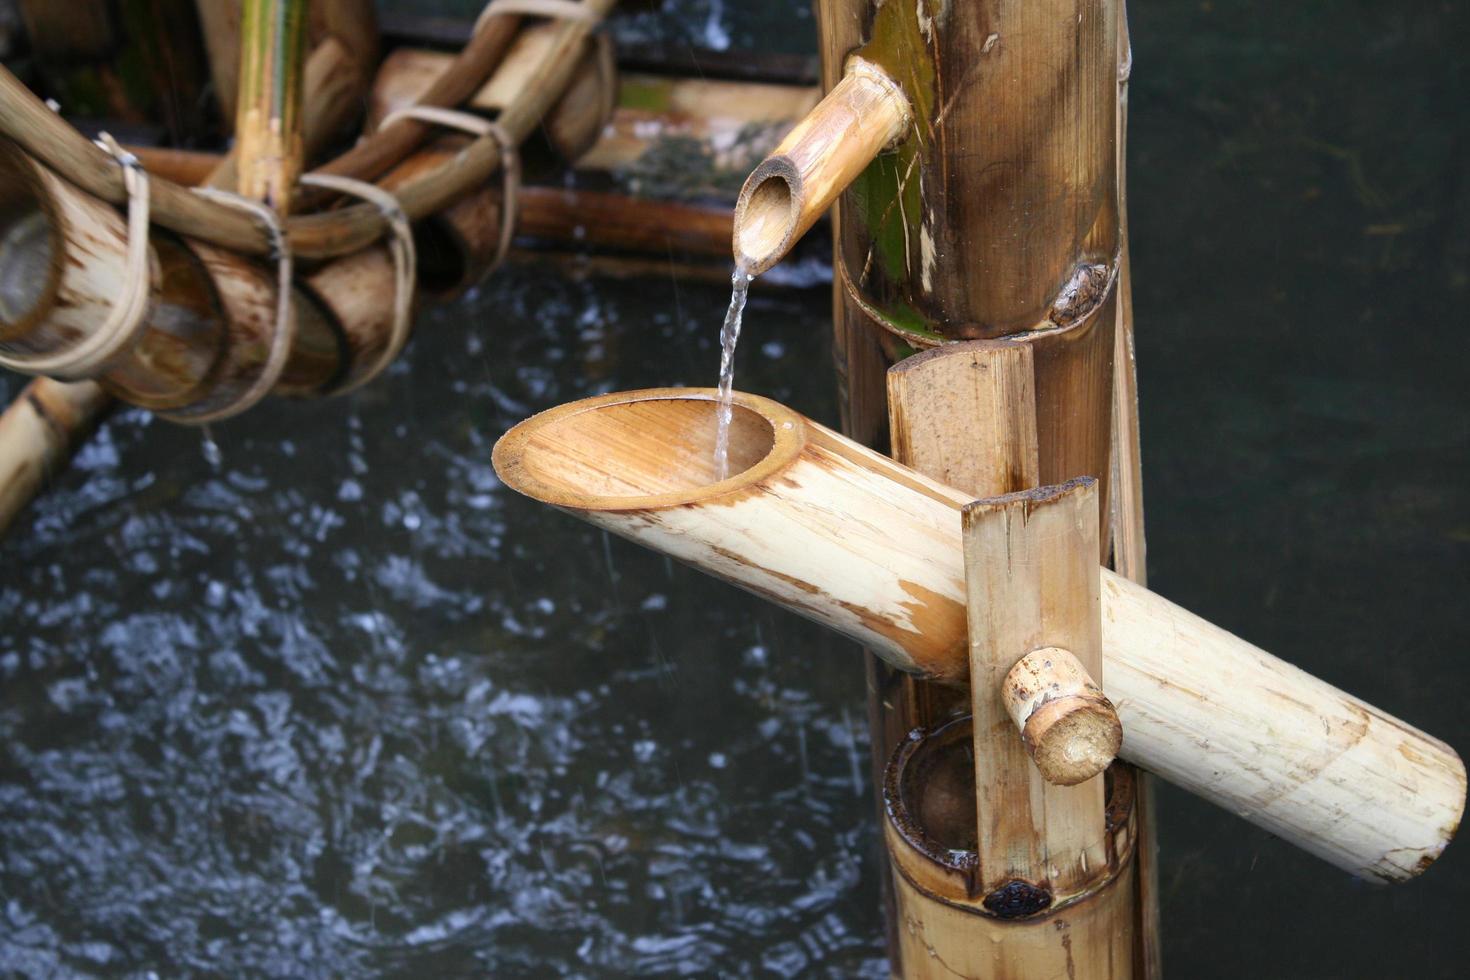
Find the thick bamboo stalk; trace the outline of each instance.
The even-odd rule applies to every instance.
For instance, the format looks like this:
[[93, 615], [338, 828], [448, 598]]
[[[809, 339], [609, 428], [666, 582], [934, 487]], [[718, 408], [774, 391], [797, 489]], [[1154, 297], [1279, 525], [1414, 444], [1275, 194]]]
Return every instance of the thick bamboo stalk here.
[[1137, 927], [1134, 915], [1136, 880], [1132, 867], [1137, 828], [1132, 772], [1125, 767], [1110, 770], [1107, 781], [1107, 823], [1099, 828], [1102, 858], [1090, 888], [1037, 910], [1035, 893], [1018, 883], [998, 893], [984, 891], [979, 884], [987, 869], [975, 849], [976, 813], [971, 783], [976, 773], [968, 751], [972, 736], [968, 719], [962, 718], [935, 729], [915, 731], [900, 744], [885, 771], [883, 786], [885, 843], [895, 888], [897, 975], [909, 980], [1004, 977], [1008, 980], [1051, 980], [1062, 977], [1121, 980], [1137, 976], [1133, 952]]
[[[714, 481], [714, 390], [662, 389], [602, 396], [547, 411], [513, 428], [494, 448], [495, 469], [512, 488], [721, 577], [847, 634], [901, 668], [957, 685], [969, 677], [960, 511], [972, 499], [852, 442], [766, 399], [738, 393], [731, 435], [731, 479]], [[1104, 569], [1101, 585], [1103, 684], [1124, 726], [1123, 756], [1355, 874], [1384, 881], [1405, 880], [1427, 869], [1452, 837], [1464, 806], [1465, 767], [1449, 747]]]
[[0, 417], [0, 536], [8, 529], [16, 516], [58, 471], [112, 402], [100, 385], [90, 381], [65, 383], [39, 378], [31, 381]]
[[755, 275], [773, 266], [830, 206], [836, 198], [881, 152], [907, 131], [913, 114], [902, 89], [886, 72], [859, 57], [848, 62], [843, 78], [750, 175], [736, 204], [733, 243], [736, 265]]

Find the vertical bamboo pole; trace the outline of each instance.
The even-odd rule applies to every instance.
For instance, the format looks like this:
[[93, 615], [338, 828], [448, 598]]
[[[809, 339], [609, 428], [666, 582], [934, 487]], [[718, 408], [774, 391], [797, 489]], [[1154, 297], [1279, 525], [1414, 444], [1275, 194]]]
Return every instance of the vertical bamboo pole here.
[[307, 2], [303, 0], [244, 0], [241, 25], [239, 102], [236, 114], [237, 193], [260, 200], [285, 217], [291, 194], [302, 165], [302, 85]]
[[[841, 199], [834, 264], [834, 343], [847, 432], [880, 449], [889, 434], [879, 398], [885, 364], [955, 339], [1033, 335], [1038, 484], [1059, 484], [1077, 476], [1096, 476], [1104, 512], [1110, 512], [1114, 328], [1120, 210], [1116, 194], [1117, 0], [1069, 0], [1040, 4], [873, 3], [869, 0], [821, 0], [818, 17], [827, 86], [853, 52], [885, 69], [904, 86], [918, 120], [901, 146], [874, 162]], [[875, 771], [910, 728], [933, 725], [954, 710], [953, 702], [873, 660], [869, 676]], [[974, 426], [977, 416], [970, 413], [931, 421], [940, 428]], [[896, 438], [893, 451], [902, 461], [909, 448]]]

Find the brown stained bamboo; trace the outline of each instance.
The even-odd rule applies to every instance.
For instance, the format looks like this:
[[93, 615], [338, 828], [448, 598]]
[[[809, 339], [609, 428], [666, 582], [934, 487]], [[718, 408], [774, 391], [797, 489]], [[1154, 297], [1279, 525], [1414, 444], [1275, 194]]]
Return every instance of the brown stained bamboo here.
[[214, 94], [224, 118], [233, 122], [236, 115], [239, 69], [241, 14], [241, 0], [194, 0], [203, 36]]
[[97, 383], [89, 381], [66, 383], [38, 377], [30, 382], [0, 416], [0, 535], [7, 531], [17, 515], [53, 477], [113, 401]]
[[[13, 138], [32, 155], [90, 193], [113, 203], [121, 203], [126, 195], [114, 162], [69, 126], [65, 125], [9, 72], [0, 67], [0, 134]], [[159, 180], [152, 183], [152, 216], [161, 226], [249, 255], [269, 255], [269, 235], [246, 213], [202, 198], [171, 182]], [[592, 19], [558, 22], [556, 45], [547, 54], [527, 91], [497, 122], [518, 143], [535, 128], [577, 66], [574, 55], [595, 22], [605, 16], [615, 0], [585, 0]], [[389, 228], [377, 208], [361, 203], [322, 214], [304, 215], [288, 220], [287, 229], [294, 255], [304, 258], [327, 258], [352, 253], [381, 238]], [[468, 189], [484, 183], [498, 170], [501, 160], [499, 145], [487, 137], [471, 145], [452, 169], [439, 170], [402, 187], [398, 196], [404, 211], [414, 220], [439, 210]], [[363, 170], [392, 166], [400, 144], [382, 145], [373, 137], [320, 171], [360, 176]], [[405, 122], [383, 132], [396, 132], [401, 125], [423, 126]], [[489, 33], [497, 19], [475, 37]], [[414, 134], [407, 145], [418, 144]]]
[[750, 175], [736, 204], [733, 246], [737, 266], [754, 275], [773, 266], [831, 205], [837, 196], [887, 147], [906, 132], [913, 116], [903, 89], [883, 70], [860, 58], [849, 60], [842, 79]]
[[1056, 647], [1043, 647], [1026, 654], [1011, 668], [1001, 685], [1001, 694], [1007, 712], [1021, 733], [1027, 751], [1047, 782], [1070, 787], [1102, 773], [1115, 759], [1122, 740], [1122, 729], [1116, 711], [1085, 667], [1070, 651]]
[[[12, 144], [0, 140], [0, 348], [18, 354], [50, 354], [91, 337], [108, 318], [128, 274], [128, 223], [111, 207], [79, 191], [33, 161]], [[160, 274], [157, 258], [150, 249], [147, 272], [156, 286]]]
[[306, 0], [244, 0], [242, 11], [239, 97], [235, 125], [236, 191], [243, 196], [262, 201], [284, 217], [288, 211], [304, 153], [302, 138], [303, 71], [305, 58]]
[[1008, 887], [1038, 889], [1051, 901], [1088, 891], [1105, 868], [1103, 782], [1095, 777], [1074, 785], [1050, 784], [1032, 763], [1022, 740], [1018, 738], [1003, 694], [1008, 674], [1026, 653], [1047, 646], [1061, 646], [1074, 652], [1089, 675], [1102, 676], [1097, 554], [1098, 518], [1095, 480], [1078, 480], [1061, 487], [1042, 488], [975, 501], [963, 509], [963, 545], [969, 634], [970, 694], [978, 823], [979, 890], [988, 895]]
[[[496, 444], [492, 462], [511, 488], [707, 571], [844, 633], [898, 666], [954, 685], [969, 674], [961, 511], [973, 499], [852, 442], [768, 400], [737, 392], [731, 443], [732, 478], [714, 481], [714, 389], [659, 389], [602, 396], [552, 409], [515, 427]], [[1465, 768], [1452, 749], [1416, 729], [1319, 680], [1107, 570], [1101, 572], [1103, 684], [1125, 728], [1122, 756], [1353, 873], [1381, 881], [1403, 881], [1427, 869], [1456, 831], [1465, 800]]]
[[884, 774], [884, 840], [894, 883], [896, 919], [894, 975], [909, 980], [952, 980], [956, 977], [1043, 980], [1066, 977], [1126, 980], [1137, 975], [1134, 958], [1136, 876], [1132, 873], [1136, 820], [1131, 770], [1110, 770], [1107, 781], [1107, 823], [1101, 830], [1105, 866], [1097, 871], [1094, 887], [1038, 911], [1028, 890], [1017, 886], [994, 898], [977, 887], [983, 868], [974, 849], [976, 812], [970, 782], [975, 772], [968, 750], [972, 736], [968, 719], [962, 718], [935, 729], [915, 732], [901, 742]]

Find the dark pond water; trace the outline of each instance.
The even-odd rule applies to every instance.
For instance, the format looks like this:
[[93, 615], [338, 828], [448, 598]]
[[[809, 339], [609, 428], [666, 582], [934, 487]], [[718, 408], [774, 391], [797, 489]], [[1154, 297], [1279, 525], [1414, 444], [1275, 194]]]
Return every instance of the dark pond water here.
[[[647, 385], [713, 384], [727, 287], [679, 278], [574, 281], [519, 267], [455, 305], [427, 310], [409, 354], [381, 381], [346, 401], [269, 405], [214, 432], [223, 460], [211, 467], [198, 433], [117, 414], [0, 546], [0, 976], [884, 975], [861, 671], [851, 647], [811, 625], [504, 491], [488, 465], [494, 438], [528, 413], [586, 394]], [[1160, 592], [1467, 750], [1470, 376], [1465, 357], [1470, 283], [1467, 75], [1460, 8], [1335, 2], [1284, 12], [1273, 6], [1152, 5], [1135, 10], [1131, 189], [1152, 583]], [[1161, 800], [1165, 959], [1175, 977], [1461, 977], [1469, 953], [1470, 861], [1462, 841], [1423, 880], [1391, 890], [1364, 885], [1223, 812], [1167, 789]], [[736, 383], [833, 422], [827, 289], [778, 289], [753, 287]], [[731, 5], [689, 2], [661, 20], [645, 6], [635, 29], [698, 44], [709, 17], [741, 44]]]

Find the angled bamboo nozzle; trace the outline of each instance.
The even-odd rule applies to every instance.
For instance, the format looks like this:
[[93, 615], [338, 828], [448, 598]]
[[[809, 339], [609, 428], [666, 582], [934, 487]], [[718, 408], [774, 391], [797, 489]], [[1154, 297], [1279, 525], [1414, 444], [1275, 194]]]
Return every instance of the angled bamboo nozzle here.
[[[515, 426], [494, 446], [493, 463], [501, 479], [513, 489], [716, 575], [850, 636], [898, 667], [954, 685], [968, 681], [969, 651], [961, 513], [970, 499], [767, 399], [736, 392], [730, 443], [730, 478], [718, 480], [714, 460], [717, 394], [713, 389], [656, 389], [605, 395], [553, 408]], [[1101, 573], [1102, 684], [1124, 728], [1120, 755], [1353, 873], [1386, 882], [1410, 879], [1431, 865], [1455, 834], [1465, 803], [1466, 769], [1454, 751], [1439, 741], [1105, 569]]]
[[734, 212], [733, 252], [737, 263], [753, 276], [778, 263], [837, 197], [884, 149], [904, 134], [913, 115], [903, 89], [881, 69], [860, 57], [851, 57], [841, 80], [752, 172], [743, 187]]

